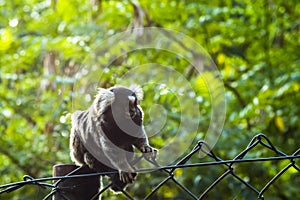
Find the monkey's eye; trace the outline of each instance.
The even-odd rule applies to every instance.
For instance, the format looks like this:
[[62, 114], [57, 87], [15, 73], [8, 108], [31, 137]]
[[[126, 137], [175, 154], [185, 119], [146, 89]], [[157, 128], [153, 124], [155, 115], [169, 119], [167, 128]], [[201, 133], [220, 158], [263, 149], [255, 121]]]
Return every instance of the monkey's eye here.
[[134, 118], [136, 115], [136, 108], [133, 106], [129, 106], [129, 113], [131, 118]]
[[141, 110], [136, 106], [129, 106], [129, 114], [130, 118], [134, 121], [134, 123], [140, 126], [142, 125], [143, 116]]

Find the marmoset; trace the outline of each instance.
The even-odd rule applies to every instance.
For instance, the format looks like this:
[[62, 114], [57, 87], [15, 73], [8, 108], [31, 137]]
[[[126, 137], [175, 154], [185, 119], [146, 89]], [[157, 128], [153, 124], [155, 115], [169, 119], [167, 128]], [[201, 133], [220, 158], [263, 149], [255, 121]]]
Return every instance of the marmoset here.
[[109, 174], [112, 180], [111, 189], [116, 192], [123, 190], [128, 183], [132, 183], [136, 176], [135, 169], [132, 163], [134, 156], [134, 147], [141, 151], [148, 159], [156, 159], [157, 154], [157, 150], [150, 146], [143, 125], [143, 113], [142, 109], [139, 105], [139, 101], [143, 99], [143, 94], [142, 90], [138, 85], [131, 88], [127, 88], [122, 86], [116, 86], [108, 89], [100, 88], [92, 104], [87, 110], [81, 111], [77, 111], [72, 114], [72, 126], [70, 140], [70, 154], [73, 161], [78, 165], [87, 165], [93, 170], [97, 172], [119, 172]]

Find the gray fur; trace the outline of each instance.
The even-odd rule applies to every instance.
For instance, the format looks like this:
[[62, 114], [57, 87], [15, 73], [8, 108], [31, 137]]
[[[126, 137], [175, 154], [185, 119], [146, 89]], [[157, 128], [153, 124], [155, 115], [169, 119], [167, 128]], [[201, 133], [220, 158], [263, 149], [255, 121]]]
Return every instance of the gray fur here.
[[142, 108], [137, 104], [143, 97], [142, 88], [135, 86], [131, 89], [120, 86], [107, 89], [99, 88], [94, 101], [90, 108], [84, 111], [77, 111], [72, 114], [72, 126], [70, 140], [70, 154], [73, 161], [78, 165], [87, 165], [92, 169], [98, 172], [117, 171], [120, 173], [110, 175], [113, 183], [112, 188], [115, 191], [121, 191], [128, 183], [132, 183], [136, 175], [134, 166], [132, 165], [133, 153], [133, 147], [137, 148], [149, 158], [156, 159], [157, 150], [151, 147], [148, 142], [148, 139], [142, 124], [143, 116]]

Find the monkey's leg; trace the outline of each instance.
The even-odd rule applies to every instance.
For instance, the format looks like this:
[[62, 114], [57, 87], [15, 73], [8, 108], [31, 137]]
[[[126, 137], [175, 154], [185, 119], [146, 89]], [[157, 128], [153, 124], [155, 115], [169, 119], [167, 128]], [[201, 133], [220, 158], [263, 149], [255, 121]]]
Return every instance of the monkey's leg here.
[[107, 144], [106, 149], [106, 151], [104, 152], [106, 156], [110, 161], [113, 166], [114, 166], [115, 170], [118, 170], [119, 174], [119, 178], [121, 182], [126, 183], [132, 183], [135, 177], [135, 170], [129, 163], [127, 159], [127, 155], [126, 150], [118, 148], [116, 148], [113, 146], [108, 146]]
[[[129, 183], [124, 183], [124, 182], [120, 180], [120, 177], [118, 173], [116, 174], [110, 175], [112, 182], [112, 184], [111, 189], [115, 192], [119, 192], [123, 190], [127, 185]], [[136, 173], [134, 173], [133, 177], [137, 176], [136, 175]]]
[[89, 167], [90, 168], [96, 171], [97, 172], [106, 172], [110, 171], [108, 167], [100, 162], [95, 158], [88, 152], [87, 151], [84, 155], [84, 160], [85, 162]]
[[[111, 175], [112, 183], [111, 189], [116, 192], [122, 191], [127, 185], [128, 184], [122, 181], [120, 176], [118, 172], [117, 174], [113, 174]], [[132, 166], [132, 162], [134, 157], [134, 151], [133, 146], [130, 145], [123, 149], [126, 151], [126, 158], [130, 166], [135, 170], [136, 169]], [[131, 173], [131, 175], [133, 178], [133, 179], [135, 178], [137, 174], [135, 173]]]

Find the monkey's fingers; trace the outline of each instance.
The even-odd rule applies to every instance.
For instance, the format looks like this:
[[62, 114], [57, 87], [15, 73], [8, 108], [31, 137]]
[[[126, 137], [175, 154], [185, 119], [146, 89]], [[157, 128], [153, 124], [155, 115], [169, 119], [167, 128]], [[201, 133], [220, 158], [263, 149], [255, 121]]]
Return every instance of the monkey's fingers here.
[[155, 160], [156, 160], [158, 152], [157, 148], [156, 150], [155, 148], [152, 155], [152, 159]]
[[149, 154], [147, 155], [149, 159], [156, 160], [157, 155], [158, 151], [157, 149], [152, 148], [152, 151], [146, 154]]
[[152, 146], [146, 146], [146, 145], [142, 147], [141, 150], [141, 151], [147, 159], [157, 160], [156, 159], [157, 156], [158, 150], [155, 150], [157, 149], [150, 147]]
[[141, 147], [140, 150], [142, 153], [148, 153], [152, 152], [152, 147], [148, 146], [149, 145], [145, 145]]

